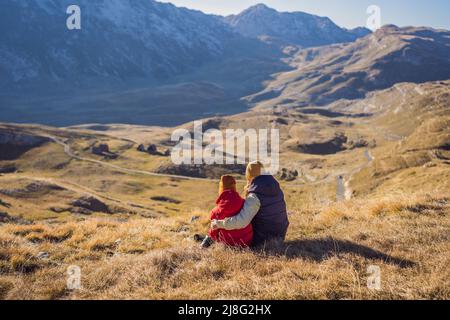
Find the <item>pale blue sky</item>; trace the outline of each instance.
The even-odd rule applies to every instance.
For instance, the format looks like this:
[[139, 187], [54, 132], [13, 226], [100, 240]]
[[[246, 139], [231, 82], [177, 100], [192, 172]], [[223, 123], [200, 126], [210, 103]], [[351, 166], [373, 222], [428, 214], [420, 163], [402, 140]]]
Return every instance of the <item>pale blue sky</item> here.
[[350, 28], [365, 25], [367, 19], [366, 10], [369, 5], [378, 5], [381, 9], [382, 24], [395, 24], [401, 26], [413, 25], [416, 26], [431, 26], [437, 28], [441, 28], [450, 29], [450, 0], [258, 0], [157, 0], [161, 2], [170, 2], [178, 6], [182, 6], [203, 11], [203, 12], [224, 15], [237, 13], [257, 3], [263, 3], [280, 11], [301, 11], [329, 17], [341, 26]]

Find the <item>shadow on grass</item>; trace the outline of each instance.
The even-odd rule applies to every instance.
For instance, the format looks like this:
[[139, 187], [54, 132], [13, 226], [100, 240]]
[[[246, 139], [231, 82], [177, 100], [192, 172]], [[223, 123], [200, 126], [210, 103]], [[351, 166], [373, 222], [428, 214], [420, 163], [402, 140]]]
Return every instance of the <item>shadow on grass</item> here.
[[382, 260], [386, 263], [398, 266], [402, 268], [409, 268], [414, 266], [417, 264], [412, 261], [394, 257], [366, 246], [349, 241], [330, 238], [326, 238], [322, 239], [311, 239], [288, 241], [283, 244], [277, 243], [271, 243], [267, 244], [263, 251], [266, 254], [280, 256], [284, 256], [289, 259], [300, 258], [308, 259], [320, 262], [332, 256], [338, 256], [341, 254], [354, 254], [362, 257], [366, 259], [377, 260]]

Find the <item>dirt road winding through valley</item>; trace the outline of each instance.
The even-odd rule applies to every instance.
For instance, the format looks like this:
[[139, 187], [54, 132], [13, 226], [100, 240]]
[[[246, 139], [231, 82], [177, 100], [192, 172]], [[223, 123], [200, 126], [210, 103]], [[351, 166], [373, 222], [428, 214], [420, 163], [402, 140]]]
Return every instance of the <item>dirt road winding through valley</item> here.
[[364, 151], [364, 155], [367, 161], [366, 163], [352, 170], [348, 175], [348, 179], [345, 179], [343, 175], [337, 177], [337, 185], [336, 200], [339, 201], [348, 200], [352, 198], [353, 192], [350, 187], [350, 183], [354, 175], [364, 169], [371, 165], [371, 164], [375, 159], [368, 149]]
[[[79, 156], [73, 152], [69, 144], [54, 136], [50, 135], [46, 135], [46, 137], [63, 147], [66, 154], [73, 159], [97, 164], [127, 173], [133, 174], [144, 175], [155, 177], [175, 178], [177, 179], [199, 181], [205, 181], [216, 182], [216, 179], [203, 178], [191, 177], [176, 175], [156, 173], [148, 171], [126, 168], [99, 160]], [[369, 150], [365, 150], [364, 155], [368, 162], [354, 169], [346, 175], [349, 177], [346, 180], [343, 174], [337, 177], [337, 183], [336, 200], [339, 201], [351, 199], [352, 195], [352, 191], [350, 187], [350, 183], [353, 176], [355, 174], [367, 167], [372, 163], [374, 159]]]
[[76, 160], [94, 163], [127, 173], [144, 175], [156, 177], [160, 177], [173, 178], [185, 180], [204, 181], [216, 181], [215, 179], [191, 177], [175, 175], [156, 173], [148, 171], [143, 170], [131, 169], [122, 167], [99, 160], [83, 157], [76, 155], [71, 149], [69, 145], [58, 138], [50, 135], [44, 136], [50, 139], [64, 148], [64, 152], [71, 158]]

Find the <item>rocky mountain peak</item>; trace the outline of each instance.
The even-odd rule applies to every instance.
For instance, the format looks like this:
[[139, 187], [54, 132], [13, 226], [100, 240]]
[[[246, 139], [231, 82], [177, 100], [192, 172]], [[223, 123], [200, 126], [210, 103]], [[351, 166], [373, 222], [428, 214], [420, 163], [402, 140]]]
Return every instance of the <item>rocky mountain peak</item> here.
[[311, 47], [336, 43], [353, 41], [358, 38], [366, 35], [371, 32], [365, 28], [360, 28], [352, 30], [341, 28], [334, 23], [331, 19], [302, 12], [279, 12], [263, 4], [258, 4], [245, 10], [239, 14], [226, 17], [225, 21], [233, 27], [238, 32], [248, 37], [260, 38], [268, 38], [273, 42], [279, 43], [283, 45], [295, 45], [305, 47]]

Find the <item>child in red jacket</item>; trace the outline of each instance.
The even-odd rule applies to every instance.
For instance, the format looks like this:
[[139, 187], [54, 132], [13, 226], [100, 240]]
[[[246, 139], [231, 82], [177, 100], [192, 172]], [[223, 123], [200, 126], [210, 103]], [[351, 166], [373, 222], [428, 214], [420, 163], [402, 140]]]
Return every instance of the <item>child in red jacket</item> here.
[[[219, 190], [219, 197], [216, 202], [217, 206], [211, 211], [211, 220], [221, 220], [232, 217], [239, 214], [244, 204], [244, 201], [236, 190], [236, 180], [231, 176], [222, 176], [221, 178]], [[209, 235], [204, 240], [201, 247], [208, 248], [212, 243], [212, 241], [221, 242], [229, 246], [240, 247], [247, 247], [251, 246], [253, 238], [253, 229], [251, 223], [248, 226], [242, 229], [229, 231], [222, 229], [214, 230], [210, 230]]]

